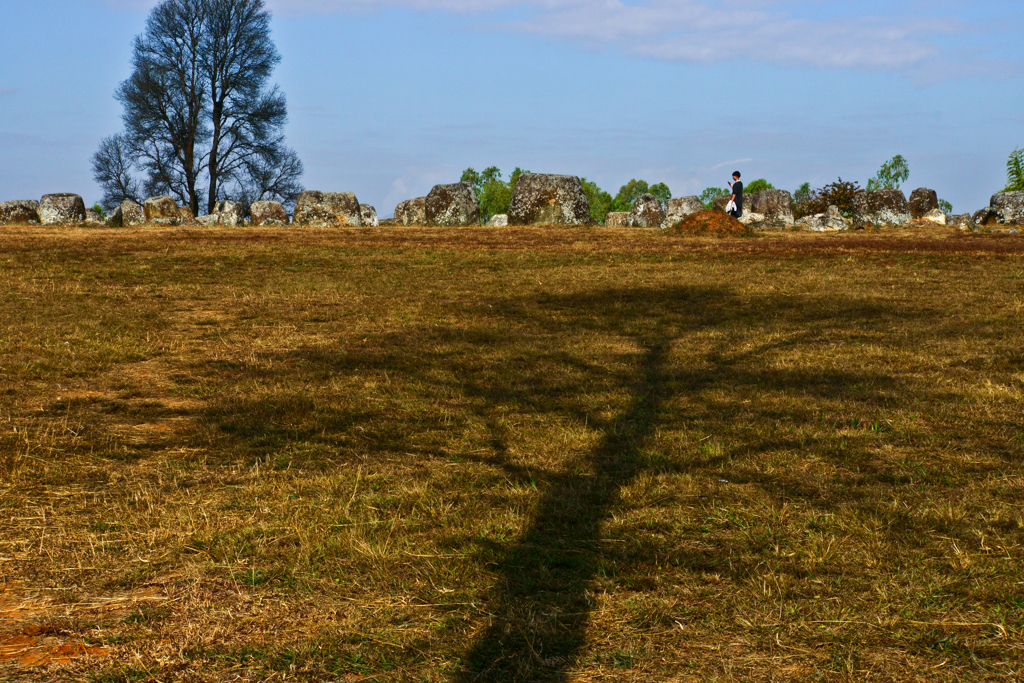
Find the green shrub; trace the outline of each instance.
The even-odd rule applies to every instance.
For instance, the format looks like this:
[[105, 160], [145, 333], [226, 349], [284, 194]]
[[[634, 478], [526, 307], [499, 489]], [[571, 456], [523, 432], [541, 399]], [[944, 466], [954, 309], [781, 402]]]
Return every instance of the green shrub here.
[[857, 182], [846, 182], [840, 178], [835, 182], [810, 192], [805, 202], [800, 205], [800, 216], [812, 215], [825, 213], [830, 205], [836, 206], [844, 217], [852, 217], [854, 210], [853, 202], [855, 197], [864, 191]]

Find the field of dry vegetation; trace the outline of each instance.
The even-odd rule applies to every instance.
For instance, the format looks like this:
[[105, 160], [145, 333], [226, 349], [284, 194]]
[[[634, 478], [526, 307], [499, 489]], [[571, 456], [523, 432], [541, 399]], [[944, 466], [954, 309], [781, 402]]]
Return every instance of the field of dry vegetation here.
[[953, 234], [782, 235], [715, 240], [615, 229], [52, 229], [4, 228], [0, 240], [0, 681], [159, 681], [1020, 681], [1024, 673], [1024, 237]]

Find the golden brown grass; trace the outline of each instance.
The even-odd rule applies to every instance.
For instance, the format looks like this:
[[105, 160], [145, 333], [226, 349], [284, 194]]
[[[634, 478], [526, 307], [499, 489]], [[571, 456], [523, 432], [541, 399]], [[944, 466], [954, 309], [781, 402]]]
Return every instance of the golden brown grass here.
[[832, 236], [798, 235], [712, 240], [609, 228], [54, 230], [35, 227], [0, 231], [0, 680], [171, 681], [1016, 681], [1024, 674], [1024, 428], [1024, 239], [939, 231]]

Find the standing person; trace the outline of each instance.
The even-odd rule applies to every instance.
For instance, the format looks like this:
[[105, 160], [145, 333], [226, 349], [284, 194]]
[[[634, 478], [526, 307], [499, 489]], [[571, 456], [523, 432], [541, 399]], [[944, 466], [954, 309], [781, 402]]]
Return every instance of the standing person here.
[[730, 182], [729, 185], [732, 191], [731, 201], [735, 203], [735, 208], [731, 215], [738, 219], [742, 216], [743, 188], [743, 184], [740, 180], [741, 175], [739, 171], [732, 173], [733, 182]]

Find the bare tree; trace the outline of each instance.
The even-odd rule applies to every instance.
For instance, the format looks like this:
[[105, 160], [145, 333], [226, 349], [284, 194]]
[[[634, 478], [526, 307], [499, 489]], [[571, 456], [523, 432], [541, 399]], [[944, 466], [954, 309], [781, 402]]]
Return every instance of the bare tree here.
[[[261, 0], [164, 0], [150, 13], [144, 33], [134, 40], [132, 76], [115, 93], [124, 108], [125, 133], [118, 137], [132, 162], [126, 169], [112, 162], [107, 138], [94, 158], [94, 176], [112, 198], [129, 185], [133, 170], [145, 176], [141, 187], [148, 194], [169, 194], [198, 214], [211, 212], [216, 201], [230, 197], [246, 200], [251, 197], [292, 202], [301, 189], [302, 163], [285, 144], [282, 131], [287, 119], [285, 96], [268, 81], [280, 57], [270, 37], [270, 16]], [[112, 175], [110, 168], [122, 169]]]
[[140, 202], [140, 184], [131, 174], [133, 162], [132, 151], [123, 133], [102, 140], [99, 149], [93, 157], [94, 176], [104, 189], [104, 194], [100, 204], [110, 209], [126, 200]]

